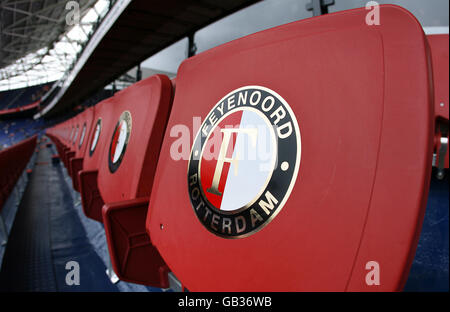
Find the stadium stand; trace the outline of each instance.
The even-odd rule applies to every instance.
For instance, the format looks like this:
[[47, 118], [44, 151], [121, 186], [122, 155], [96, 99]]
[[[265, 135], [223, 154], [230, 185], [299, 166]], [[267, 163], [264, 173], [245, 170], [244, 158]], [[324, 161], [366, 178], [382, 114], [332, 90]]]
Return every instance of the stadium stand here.
[[[143, 80], [115, 94], [112, 99], [98, 105], [95, 110], [95, 125], [101, 123], [101, 132], [91, 131], [91, 139], [86, 141], [85, 146], [91, 141], [89, 153], [76, 152], [80, 129], [87, 122], [92, 125], [92, 111], [89, 118], [82, 113], [70, 120], [72, 133], [66, 143], [67, 151], [60, 148], [66, 166], [70, 168], [72, 180], [79, 178], [78, 183], [84, 210], [87, 216], [104, 223], [109, 245], [113, 266], [117, 275], [122, 280], [165, 288], [168, 288], [167, 267], [159, 254], [151, 244], [145, 230], [145, 218], [159, 150], [169, 114], [173, 92], [171, 82], [167, 76], [157, 75]], [[83, 164], [83, 158], [90, 158], [95, 154], [97, 158], [90, 162], [95, 164], [92, 168], [90, 163]], [[58, 130], [48, 132], [56, 144], [61, 144], [54, 135]], [[103, 109], [108, 112], [108, 116], [102, 114]], [[101, 145], [96, 149], [96, 144]]]
[[[379, 259], [388, 274], [379, 290], [389, 291], [402, 289], [406, 282], [419, 237], [427, 200], [433, 142], [434, 120], [430, 94], [429, 55], [426, 39], [419, 24], [406, 10], [393, 6], [381, 6], [385, 23], [374, 32], [359, 23], [365, 14], [364, 10], [353, 10], [311, 20], [292, 23], [242, 38], [183, 61], [176, 78], [177, 88], [167, 127], [188, 123], [192, 115], [204, 116], [205, 120], [214, 120], [211, 104], [242, 85], [278, 89], [300, 119], [303, 173], [277, 221], [252, 239], [231, 241], [219, 238], [222, 224], [216, 228], [218, 236], [211, 235], [193, 217], [184, 193], [189, 187], [186, 177], [186, 161], [174, 162], [169, 158], [172, 140], [166, 130], [158, 161], [160, 145], [169, 112], [172, 91], [168, 77], [154, 76], [135, 84], [98, 104], [92, 109], [46, 131], [57, 146], [64, 163], [71, 173], [75, 189], [80, 191], [86, 216], [104, 223], [113, 267], [122, 280], [167, 288], [168, 267], [189, 290], [247, 291], [252, 290], [368, 290], [363, 263], [370, 259]], [[321, 199], [322, 184], [313, 181], [328, 181], [330, 171], [335, 173], [327, 188], [329, 202]], [[332, 275], [321, 275], [320, 267], [327, 266], [330, 258], [337, 266]], [[83, 150], [77, 140], [86, 122], [89, 135]], [[224, 222], [220, 218], [204, 210], [204, 223]], [[314, 58], [320, 59], [328, 74], [323, 76], [320, 68], [308, 66]], [[391, 171], [400, 155], [405, 166], [404, 170]], [[318, 97], [316, 86], [329, 85], [328, 92]], [[152, 88], [149, 104], [143, 101], [146, 88]], [[337, 155], [333, 162], [324, 162], [320, 155]], [[411, 70], [415, 71], [406, 84], [400, 77]], [[328, 29], [329, 33], [310, 37], [316, 29]], [[147, 237], [141, 222], [147, 213]], [[328, 51], [334, 51], [335, 58], [326, 58]], [[323, 137], [327, 138], [327, 146], [318, 144]], [[348, 157], [363, 152], [365, 157]], [[407, 199], [401, 194], [418, 194]], [[416, 152], [404, 155], [405, 148]], [[313, 259], [304, 255], [322, 255]], [[342, 207], [336, 212], [329, 207]], [[370, 105], [358, 105], [369, 100]], [[303, 207], [303, 213], [293, 207]], [[402, 228], [396, 225], [401, 218]], [[214, 63], [214, 74], [209, 70]], [[214, 269], [221, 264], [222, 270]]]
[[[349, 10], [274, 27], [221, 45], [184, 60], [173, 79], [161, 74], [153, 75], [115, 93], [105, 89], [67, 111], [60, 119], [0, 119], [0, 211], [33, 154], [38, 156], [38, 168], [17, 219], [0, 274], [0, 290], [43, 290], [70, 289], [53, 276], [66, 273], [52, 264], [68, 262], [67, 249], [81, 249], [82, 225], [78, 221], [54, 230], [62, 237], [51, 238], [48, 220], [74, 214], [77, 198], [81, 199], [81, 209], [98, 235], [105, 235], [111, 265], [120, 281], [166, 289], [179, 282], [181, 291], [386, 291], [415, 290], [418, 276], [430, 268], [418, 268], [414, 260], [432, 254], [422, 246], [429, 243], [429, 233], [439, 230], [438, 240], [448, 242], [448, 227], [435, 223], [437, 209], [448, 210], [442, 200], [448, 193], [439, 182], [448, 172], [448, 35], [425, 35], [417, 19], [405, 9], [392, 5], [381, 5], [383, 24], [371, 28], [364, 22], [367, 12], [364, 8]], [[41, 99], [40, 89], [52, 87], [48, 84], [0, 93], [0, 109], [11, 110]], [[178, 125], [190, 125], [189, 158], [174, 161], [174, 136], [172, 132]], [[29, 255], [23, 262], [50, 282], [30, 278], [23, 283], [15, 278], [20, 266], [14, 261], [16, 255]], [[367, 278], [367, 264], [376, 260], [383, 269], [383, 282], [374, 288]], [[90, 273], [88, 287], [117, 291], [115, 285]], [[104, 266], [88, 247], [80, 255], [97, 270]], [[262, 146], [269, 149], [267, 160], [241, 150], [243, 146], [256, 150]], [[42, 204], [34, 199], [49, 195], [48, 181], [56, 182], [55, 196]], [[76, 239], [66, 244], [62, 238], [70, 232], [77, 233]], [[41, 257], [42, 273], [32, 264], [34, 257]], [[194, 116], [201, 116], [201, 126], [192, 121]], [[60, 159], [61, 163], [48, 163], [49, 159]]]
[[[291, 106], [298, 119], [301, 131], [301, 173], [283, 210], [264, 230], [245, 239], [229, 240], [219, 238], [229, 229], [223, 221], [232, 222], [196, 197], [196, 171], [188, 171], [189, 181], [186, 177], [186, 162], [173, 162], [169, 157], [171, 140], [166, 133], [157, 170], [148, 213], [147, 228], [152, 241], [176, 276], [192, 291], [239, 291], [370, 290], [365, 281], [365, 263], [376, 258], [385, 270], [384, 281], [376, 290], [392, 291], [402, 289], [414, 255], [426, 203], [431, 165], [433, 124], [427, 42], [420, 25], [406, 10], [393, 6], [380, 6], [383, 23], [374, 30], [364, 24], [365, 9], [357, 9], [285, 25], [242, 38], [200, 54], [183, 62], [177, 74], [177, 89], [168, 128], [178, 124], [188, 124], [192, 115], [203, 116], [207, 121], [221, 115], [219, 110], [210, 111], [213, 103], [230, 101], [224, 95], [243, 86], [264, 86], [278, 92]], [[199, 213], [197, 222], [185, 195], [187, 188], [191, 194], [192, 205]], [[258, 219], [269, 212], [256, 205]], [[273, 205], [282, 201], [282, 196], [268, 202]], [[246, 230], [255, 222], [248, 217]], [[333, 271], [322, 269], [331, 266], [335, 267]], [[396, 166], [401, 157], [403, 167]], [[211, 236], [204, 226], [216, 234]], [[327, 86], [327, 92], [321, 92], [323, 86]], [[402, 194], [417, 194], [411, 198]]]
[[77, 191], [79, 191], [78, 178], [78, 172], [83, 169], [83, 158], [89, 141], [88, 139], [90, 136], [94, 119], [95, 111], [95, 107], [90, 107], [80, 114], [79, 123], [80, 134], [79, 139], [75, 141], [73, 148], [75, 151], [72, 158], [68, 161], [68, 171], [71, 177], [73, 182], [73, 188]]
[[47, 83], [30, 87], [0, 92], [0, 110], [4, 110], [9, 109], [22, 107], [35, 102], [39, 101], [42, 97], [51, 87], [53, 83]]
[[45, 129], [49, 126], [51, 126], [53, 122], [51, 122], [41, 119], [36, 120], [25, 118], [26, 119], [0, 120], [0, 150], [18, 143], [23, 140], [32, 136], [36, 134], [43, 134]]
[[[18, 180], [25, 168], [34, 151], [36, 145], [37, 137], [36, 135], [34, 136], [6, 149], [0, 150], [0, 211], [1, 211], [5, 202], [10, 195]], [[1, 229], [0, 234], [3, 235], [2, 239], [6, 244], [7, 236], [6, 228], [0, 214], [0, 225]]]
[[49, 91], [53, 83], [46, 83], [48, 84], [43, 84], [24, 88], [7, 91], [0, 92], [0, 118], [19, 117], [29, 116], [34, 114], [37, 110], [39, 106], [41, 99], [45, 93]]

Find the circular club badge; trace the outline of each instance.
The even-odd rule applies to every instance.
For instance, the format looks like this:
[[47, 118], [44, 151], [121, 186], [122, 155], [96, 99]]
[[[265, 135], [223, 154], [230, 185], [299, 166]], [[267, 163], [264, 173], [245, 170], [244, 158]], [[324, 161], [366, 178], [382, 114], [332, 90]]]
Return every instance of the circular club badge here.
[[102, 124], [102, 120], [100, 117], [97, 121], [92, 139], [91, 146], [89, 152], [89, 153], [90, 158], [93, 154], [95, 150], [100, 136]]
[[121, 115], [117, 123], [113, 133], [109, 150], [109, 156], [108, 158], [109, 168], [112, 174], [118, 169], [123, 158], [128, 144], [131, 132], [132, 122], [131, 115], [129, 111], [124, 111]]
[[72, 129], [70, 133], [69, 142], [73, 140], [72, 139], [74, 132], [75, 129], [72, 125]]
[[80, 149], [83, 143], [85, 137], [86, 131], [87, 126], [86, 123], [84, 123], [80, 137], [80, 139], [78, 148]]
[[232, 91], [220, 100], [207, 115], [194, 141], [188, 166], [188, 188], [191, 204], [200, 222], [212, 233], [224, 238], [241, 238], [249, 236], [264, 228], [281, 210], [288, 198], [295, 183], [299, 169], [301, 154], [301, 140], [299, 127], [295, 115], [286, 101], [277, 93], [267, 88], [259, 86], [247, 86]]
[[79, 126], [77, 124], [76, 130], [74, 135], [72, 144], [75, 145], [77, 138], [79, 130]]

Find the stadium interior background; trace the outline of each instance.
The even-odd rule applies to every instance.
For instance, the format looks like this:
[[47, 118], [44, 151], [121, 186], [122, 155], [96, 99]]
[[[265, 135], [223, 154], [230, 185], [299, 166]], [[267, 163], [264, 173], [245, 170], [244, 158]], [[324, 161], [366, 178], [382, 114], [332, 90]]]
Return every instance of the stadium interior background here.
[[[195, 9], [190, 9], [181, 1], [152, 1], [136, 0], [127, 5], [135, 10], [152, 2], [158, 9], [154, 12], [148, 9], [146, 21], [136, 19], [132, 25], [132, 13], [124, 22], [115, 11], [123, 0], [77, 0], [80, 10], [80, 21], [73, 25], [66, 19], [74, 7], [65, 7], [69, 1], [35, 0], [0, 0], [0, 151], [35, 135], [43, 137], [47, 129], [74, 116], [136, 82], [156, 74], [163, 74], [175, 79], [179, 64], [191, 55], [198, 54], [238, 38], [280, 25], [308, 18], [320, 13], [306, 9], [311, 0], [220, 1], [204, 0], [196, 12], [194, 1], [186, 1]], [[409, 278], [405, 287], [405, 291], [448, 291], [449, 260], [448, 243], [449, 232], [448, 205], [448, 169], [444, 179], [436, 179], [434, 170], [431, 182], [430, 195], [421, 236]], [[54, 199], [63, 210], [50, 212], [50, 218], [61, 218], [68, 228], [73, 228], [76, 238], [67, 238], [76, 258], [104, 276], [82, 284], [81, 291], [162, 291], [162, 289], [123, 282], [111, 283], [104, 273], [108, 265], [106, 243], [101, 225], [85, 217], [72, 201], [72, 190], [67, 186], [48, 186], [57, 189]], [[405, 0], [389, 1], [379, 0], [379, 4], [390, 3], [402, 6], [414, 14], [428, 34], [439, 33], [449, 34], [449, 2], [445, 0]], [[39, 284], [28, 282], [27, 286], [17, 284], [9, 289], [3, 283], [11, 283], [3, 269], [0, 274], [0, 290], [49, 290], [72, 291], [70, 287], [61, 282]], [[331, 13], [365, 6], [367, 1], [357, 0], [336, 0], [322, 12]], [[13, 228], [16, 210], [2, 209], [2, 215], [9, 229]], [[64, 230], [52, 221], [48, 227], [52, 237], [65, 237]], [[50, 244], [50, 262], [64, 262], [69, 258], [58, 254]], [[0, 265], [11, 265], [5, 246], [0, 248]], [[55, 269], [56, 280], [62, 279], [66, 271]], [[192, 14], [194, 21], [182, 20], [185, 12]], [[121, 42], [130, 48], [118, 49], [116, 43]], [[161, 13], [168, 8], [172, 8], [173, 15]], [[51, 180], [64, 173], [59, 170]], [[54, 239], [53, 244], [65, 242]], [[158, 24], [159, 19], [167, 19]], [[11, 238], [8, 244], [15, 241]]]

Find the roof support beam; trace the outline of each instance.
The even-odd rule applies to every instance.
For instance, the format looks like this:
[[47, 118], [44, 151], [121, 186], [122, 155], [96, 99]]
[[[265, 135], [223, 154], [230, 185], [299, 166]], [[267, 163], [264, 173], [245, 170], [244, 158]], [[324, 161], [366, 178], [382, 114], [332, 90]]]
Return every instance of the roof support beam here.
[[36, 14], [19, 9], [6, 6], [1, 6], [1, 8], [7, 10], [19, 13], [26, 15], [35, 17], [49, 21], [57, 23], [59, 22], [59, 19], [57, 19], [49, 18], [49, 17], [38, 14]]

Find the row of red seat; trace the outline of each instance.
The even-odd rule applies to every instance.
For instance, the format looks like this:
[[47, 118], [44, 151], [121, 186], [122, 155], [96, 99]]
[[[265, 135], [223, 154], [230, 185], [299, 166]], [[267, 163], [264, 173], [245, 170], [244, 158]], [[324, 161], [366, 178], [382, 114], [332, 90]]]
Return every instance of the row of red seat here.
[[[405, 283], [415, 251], [426, 204], [433, 151], [434, 123], [433, 88], [429, 43], [416, 19], [407, 11], [397, 6], [385, 5], [381, 7], [382, 25], [370, 26], [365, 23], [366, 9], [357, 9], [295, 22], [238, 39], [185, 60], [178, 70], [176, 84], [164, 75], [156, 75], [139, 82], [47, 131], [72, 178], [74, 189], [80, 192], [84, 212], [87, 216], [104, 224], [113, 268], [121, 280], [161, 287], [168, 287], [168, 272], [172, 271], [189, 290], [234, 291], [327, 290], [400, 290]], [[243, 146], [258, 152], [260, 134], [269, 128], [269, 170], [261, 170], [262, 160], [236, 155], [233, 149]], [[191, 131], [187, 141], [191, 157], [181, 160], [172, 154], [186, 143], [179, 136], [183, 127]], [[375, 279], [377, 267], [381, 275], [381, 284]], [[262, 130], [251, 128], [260, 121]], [[204, 122], [195, 126], [198, 115]], [[207, 151], [215, 157], [206, 158]], [[244, 140], [246, 135], [256, 140]]]
[[19, 143], [0, 151], [0, 211], [22, 174], [34, 151], [36, 145], [37, 137], [36, 135]]
[[34, 102], [33, 103], [18, 107], [7, 109], [0, 110], [0, 116], [12, 115], [23, 112], [33, 110], [39, 107], [40, 101], [40, 100]]
[[[64, 123], [46, 132], [56, 144], [58, 152], [72, 179], [74, 189], [80, 192], [84, 211], [87, 216], [104, 224], [107, 232], [113, 266], [117, 274], [123, 280], [168, 288], [167, 267], [157, 251], [151, 244], [145, 230], [145, 220], [151, 188], [161, 145], [173, 97], [173, 87], [170, 79], [163, 75], [156, 75], [139, 82], [90, 108]], [[127, 140], [119, 152], [115, 146], [119, 137]], [[101, 217], [103, 205], [108, 218]], [[127, 137], [127, 128], [134, 134]]]

